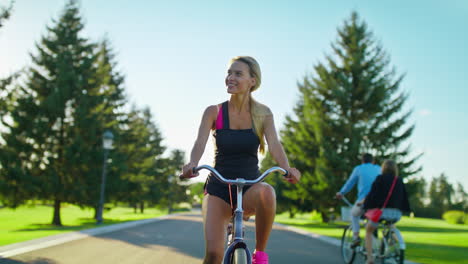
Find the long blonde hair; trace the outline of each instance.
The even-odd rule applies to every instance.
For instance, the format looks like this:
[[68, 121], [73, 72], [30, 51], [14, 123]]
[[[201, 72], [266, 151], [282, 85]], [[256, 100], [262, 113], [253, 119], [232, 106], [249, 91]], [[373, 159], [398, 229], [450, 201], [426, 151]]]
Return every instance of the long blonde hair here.
[[239, 61], [244, 63], [248, 65], [250, 75], [255, 78], [256, 82], [254, 86], [250, 90], [249, 96], [250, 98], [250, 106], [251, 116], [254, 128], [257, 135], [260, 141], [260, 153], [264, 153], [265, 151], [264, 125], [264, 121], [267, 116], [271, 116], [272, 114], [269, 109], [269, 108], [255, 100], [252, 95], [252, 92], [256, 90], [260, 87], [261, 81], [261, 72], [260, 67], [257, 61], [253, 57], [247, 56], [236, 56], [230, 60], [230, 64]]
[[393, 160], [388, 159], [384, 161], [382, 165], [382, 174], [391, 174], [395, 176], [398, 176], [398, 167], [395, 161]]

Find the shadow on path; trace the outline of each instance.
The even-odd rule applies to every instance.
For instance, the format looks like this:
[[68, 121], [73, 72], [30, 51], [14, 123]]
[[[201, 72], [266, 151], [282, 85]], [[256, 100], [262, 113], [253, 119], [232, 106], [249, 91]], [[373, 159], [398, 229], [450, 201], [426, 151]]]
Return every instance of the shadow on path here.
[[[140, 225], [69, 242], [62, 244], [33, 251], [12, 257], [8, 259], [0, 259], [0, 264], [72, 264], [76, 263], [97, 264], [108, 264], [127, 263], [131, 264], [156, 263], [178, 264], [183, 263], [201, 263], [204, 255], [204, 239], [202, 219], [199, 214], [184, 214], [164, 220]], [[270, 238], [267, 250], [270, 256], [270, 264], [278, 264], [289, 263], [302, 264], [317, 263], [326, 264], [341, 263], [339, 248], [315, 239], [289, 231], [276, 225]], [[248, 222], [246, 230], [246, 242], [252, 252], [254, 248], [254, 223]]]

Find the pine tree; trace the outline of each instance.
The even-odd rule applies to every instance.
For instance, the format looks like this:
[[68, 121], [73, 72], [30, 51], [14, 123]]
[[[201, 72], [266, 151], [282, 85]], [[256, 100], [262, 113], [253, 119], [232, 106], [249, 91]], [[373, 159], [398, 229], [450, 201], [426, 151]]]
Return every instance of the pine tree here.
[[[458, 210], [462, 211], [466, 213], [466, 209], [468, 208], [468, 195], [466, 191], [464, 190], [463, 185], [459, 182], [458, 181], [454, 197], [454, 204], [452, 209], [454, 210]], [[468, 218], [467, 221], [465, 222], [468, 222]]]
[[447, 177], [443, 172], [439, 177], [435, 177], [431, 182], [428, 193], [430, 200], [429, 208], [430, 208], [431, 217], [441, 218], [444, 212], [448, 211], [448, 210], [452, 209], [453, 202], [452, 200], [454, 197], [455, 191], [452, 185], [448, 181]]
[[126, 169], [122, 171], [121, 180], [120, 184], [122, 188], [115, 199], [120, 201], [124, 201], [143, 211], [145, 202], [155, 203], [154, 190], [162, 188], [159, 183], [161, 180], [160, 164], [165, 148], [161, 143], [162, 137], [158, 128], [153, 122], [151, 111], [147, 108], [143, 110], [133, 109], [130, 113], [128, 119], [128, 129], [122, 133], [122, 151], [125, 159]]
[[6, 21], [10, 17], [12, 9], [13, 9], [13, 1], [11, 1], [8, 6], [4, 7], [0, 6], [0, 29], [3, 25], [4, 21]]
[[[19, 72], [4, 79], [0, 80], [0, 117], [2, 128], [0, 132], [0, 201], [6, 206], [15, 208], [29, 199], [28, 193], [32, 193], [34, 189], [33, 184], [33, 180], [30, 175], [26, 174], [21, 162], [18, 158], [18, 154], [24, 157], [24, 149], [17, 149], [16, 146], [21, 146], [24, 139], [24, 135], [18, 134], [15, 135], [10, 133], [14, 125], [11, 120], [14, 118], [18, 98], [25, 94], [18, 84]], [[19, 182], [24, 182], [24, 185], [20, 185]]]
[[423, 177], [417, 178], [416, 177], [408, 180], [405, 184], [406, 189], [408, 196], [409, 202], [411, 206], [411, 209], [415, 216], [420, 217], [424, 217], [426, 212], [425, 206], [425, 202], [427, 199], [427, 184]]
[[[102, 136], [105, 130], [113, 131], [115, 144], [120, 145], [122, 134], [122, 127], [126, 125], [127, 114], [124, 109], [127, 102], [125, 91], [123, 75], [118, 72], [114, 54], [107, 39], [104, 39], [98, 46], [96, 68], [89, 82], [93, 83], [93, 87], [80, 95], [80, 99], [76, 101], [73, 117], [75, 121], [72, 144], [67, 150], [67, 161], [75, 174], [80, 176], [76, 179], [82, 179], [79, 183], [83, 188], [74, 188], [74, 203], [84, 207], [91, 207], [97, 210], [100, 192], [103, 166], [103, 157]], [[121, 148], [117, 147], [109, 152], [109, 160], [115, 161], [108, 168], [107, 176], [108, 182], [105, 187], [107, 195], [116, 192], [114, 185], [121, 173], [125, 161], [122, 157]]]
[[[289, 212], [290, 217], [293, 218], [296, 212], [301, 211], [300, 208], [302, 208], [302, 203], [301, 198], [296, 189], [294, 185], [286, 182], [280, 174], [276, 172], [268, 176], [265, 181], [271, 185], [275, 187], [276, 199], [277, 205], [276, 209], [277, 213]], [[277, 166], [269, 152], [261, 162], [261, 171], [264, 171], [272, 167]]]
[[183, 166], [185, 153], [180, 150], [173, 150], [170, 156], [166, 159], [164, 163], [165, 170], [164, 174], [165, 184], [163, 184], [164, 188], [159, 190], [163, 196], [160, 203], [162, 205], [166, 205], [170, 213], [174, 210], [174, 205], [184, 202], [190, 201], [190, 197], [187, 193], [189, 186], [185, 184], [181, 184], [179, 178], [180, 168]]
[[301, 97], [294, 110], [295, 116], [287, 117], [285, 128], [281, 133], [282, 139], [289, 157], [293, 164], [303, 172], [303, 177], [295, 192], [302, 198], [303, 208], [318, 209], [322, 214], [324, 221], [328, 221], [328, 210], [338, 204], [333, 197], [348, 177], [354, 166], [360, 163], [360, 155], [365, 152], [373, 153], [379, 163], [388, 158], [396, 159], [401, 169], [400, 176], [406, 177], [420, 170], [414, 167], [416, 158], [410, 158], [410, 146], [404, 144], [411, 135], [414, 127], [405, 125], [411, 112], [402, 112], [407, 95], [399, 90], [403, 76], [396, 76], [394, 69], [389, 69], [389, 57], [374, 39], [365, 22], [361, 22], [357, 13], [353, 12], [351, 16], [338, 31], [338, 40], [331, 45], [334, 54], [326, 57], [326, 64], [318, 63], [314, 68], [316, 72], [305, 77], [298, 85]]
[[[52, 224], [61, 226], [60, 209], [60, 203], [74, 201], [75, 190], [77, 183], [82, 182], [81, 175], [74, 174], [72, 164], [67, 160], [70, 149], [75, 143], [76, 127], [79, 122], [76, 118], [76, 106], [82, 103], [83, 96], [95, 90], [97, 84], [93, 81], [96, 70], [94, 66], [96, 62], [95, 45], [81, 36], [83, 26], [76, 1], [69, 1], [58, 21], [54, 21], [52, 27], [48, 27], [47, 33], [36, 46], [38, 55], [31, 55], [33, 65], [27, 70], [25, 83], [21, 88], [22, 92], [21, 97], [17, 101], [17, 107], [11, 112], [12, 120], [9, 126], [9, 132], [3, 135], [7, 146], [11, 149], [11, 155], [17, 154], [16, 160], [12, 160], [13, 156], [2, 158], [2, 164], [7, 170], [7, 181], [13, 186], [17, 185], [24, 198], [54, 201], [54, 210]], [[3, 161], [12, 162], [8, 166]], [[23, 186], [33, 186], [23, 190]]]

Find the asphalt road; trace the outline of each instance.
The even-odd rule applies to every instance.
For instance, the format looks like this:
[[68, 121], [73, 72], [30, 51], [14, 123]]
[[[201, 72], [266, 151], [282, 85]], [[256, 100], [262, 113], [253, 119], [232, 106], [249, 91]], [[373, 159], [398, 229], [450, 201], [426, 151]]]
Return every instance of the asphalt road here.
[[[200, 214], [187, 214], [175, 216], [165, 220], [149, 223], [89, 237], [1, 259], [0, 263], [5, 264], [115, 264], [135, 264], [154, 263], [183, 264], [202, 263], [204, 248], [202, 220]], [[275, 226], [271, 235], [267, 251], [270, 257], [270, 264], [308, 264], [313, 263], [330, 264], [342, 263], [339, 247], [329, 244], [317, 239], [290, 231], [281, 226]], [[246, 241], [251, 250], [254, 245], [254, 224], [249, 222], [246, 231]]]

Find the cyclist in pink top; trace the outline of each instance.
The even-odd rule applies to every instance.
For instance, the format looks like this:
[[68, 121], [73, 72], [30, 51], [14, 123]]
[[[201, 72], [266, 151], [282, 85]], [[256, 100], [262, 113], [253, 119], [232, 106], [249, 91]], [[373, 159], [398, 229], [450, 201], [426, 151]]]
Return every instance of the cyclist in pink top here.
[[[265, 151], [265, 143], [268, 143], [268, 148], [271, 155], [281, 168], [286, 169], [289, 173], [288, 181], [295, 183], [299, 181], [301, 174], [297, 169], [291, 168], [283, 148], [278, 139], [273, 120], [273, 115], [268, 107], [254, 100], [251, 93], [260, 87], [261, 79], [260, 67], [254, 58], [246, 56], [239, 56], [231, 60], [225, 81], [230, 98], [227, 102], [221, 104], [209, 106], [204, 112], [196, 140], [191, 153], [190, 162], [183, 167], [182, 171], [183, 177], [192, 177], [191, 172], [192, 168], [196, 167], [203, 153], [210, 131], [214, 135], [216, 147], [215, 158], [215, 169], [228, 178], [255, 178], [259, 176], [257, 153]], [[222, 261], [226, 229], [236, 202], [231, 193], [237, 193], [235, 189], [231, 191], [228, 186], [221, 184], [213, 177], [209, 175], [205, 188], [206, 194], [203, 201], [203, 214], [206, 248], [204, 264], [218, 264]], [[262, 182], [244, 188], [243, 204], [244, 216], [256, 215], [255, 221], [256, 231], [256, 243], [252, 261], [253, 264], [268, 264], [268, 257], [265, 251], [273, 223], [276, 211], [276, 198], [274, 189], [269, 184]]]

